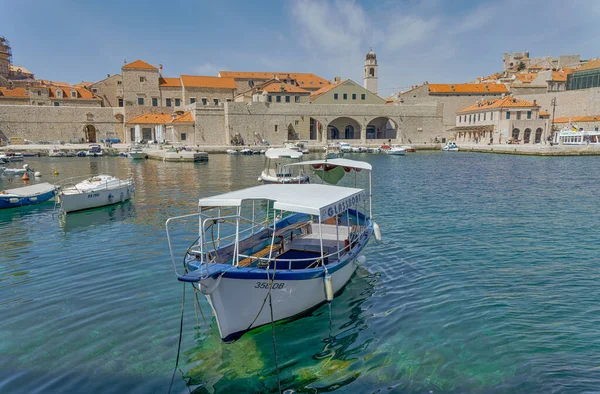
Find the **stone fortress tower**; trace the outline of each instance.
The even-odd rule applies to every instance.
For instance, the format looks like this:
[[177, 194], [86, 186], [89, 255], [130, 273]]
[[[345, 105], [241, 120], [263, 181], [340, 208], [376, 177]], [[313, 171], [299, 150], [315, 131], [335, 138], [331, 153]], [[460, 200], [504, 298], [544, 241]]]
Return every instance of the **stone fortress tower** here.
[[366, 55], [366, 58], [364, 68], [364, 82], [363, 87], [373, 93], [377, 95], [378, 89], [378, 68], [377, 64], [376, 55], [371, 49]]

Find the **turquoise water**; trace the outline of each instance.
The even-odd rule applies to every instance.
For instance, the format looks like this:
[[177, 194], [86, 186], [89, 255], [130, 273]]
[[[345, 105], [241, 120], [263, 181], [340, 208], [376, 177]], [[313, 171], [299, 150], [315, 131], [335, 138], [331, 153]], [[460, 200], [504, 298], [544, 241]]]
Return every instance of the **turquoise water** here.
[[[442, 393], [587, 392], [600, 390], [599, 244], [596, 239], [600, 213], [598, 193], [600, 157], [552, 158], [433, 152], [402, 156], [354, 155], [374, 165], [374, 215], [385, 237], [381, 244], [371, 243], [364, 252], [368, 260], [330, 306], [324, 305], [303, 318], [275, 324], [282, 388], [304, 393], [331, 391], [364, 393], [389, 392]], [[208, 164], [135, 162], [120, 158], [38, 158], [27, 161], [50, 182], [71, 176], [105, 173], [134, 178], [137, 190], [133, 202], [69, 215], [65, 220], [52, 215], [53, 203], [0, 212], [0, 392], [15, 393], [124, 393], [165, 393], [168, 389], [177, 349], [182, 287], [172, 273], [164, 229], [165, 218], [194, 211], [198, 197], [255, 185], [264, 160], [260, 157], [212, 155]], [[276, 392], [277, 388], [270, 327], [258, 328], [233, 344], [221, 344], [215, 322], [197, 324], [191, 293], [187, 293], [181, 359], [172, 392]], [[210, 306], [202, 299], [202, 312], [210, 317]], [[3, 179], [0, 187], [17, 187]]]

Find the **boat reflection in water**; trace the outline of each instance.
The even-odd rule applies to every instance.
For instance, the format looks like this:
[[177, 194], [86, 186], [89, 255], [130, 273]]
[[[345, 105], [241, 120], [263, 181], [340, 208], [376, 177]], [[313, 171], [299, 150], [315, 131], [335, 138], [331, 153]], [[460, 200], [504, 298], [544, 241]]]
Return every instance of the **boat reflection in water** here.
[[81, 229], [87, 227], [91, 228], [112, 223], [120, 222], [136, 216], [135, 205], [129, 200], [119, 204], [96, 208], [72, 213], [68, 215], [59, 215], [59, 219], [60, 225], [65, 232], [72, 231], [76, 229]]

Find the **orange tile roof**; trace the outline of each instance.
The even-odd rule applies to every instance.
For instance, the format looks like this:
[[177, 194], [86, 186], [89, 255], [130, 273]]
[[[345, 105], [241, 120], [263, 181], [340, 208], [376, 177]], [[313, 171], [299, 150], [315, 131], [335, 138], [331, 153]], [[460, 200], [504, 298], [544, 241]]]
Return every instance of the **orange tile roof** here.
[[516, 98], [512, 96], [507, 96], [503, 98], [490, 99], [488, 100], [484, 99], [479, 101], [475, 104], [461, 110], [457, 112], [462, 113], [483, 110], [506, 108], [517, 107], [521, 108], [524, 107], [539, 107], [539, 105], [520, 99]]
[[313, 100], [333, 89], [336, 87], [341, 85], [350, 80], [348, 79], [343, 81], [336, 83], [338, 84], [333, 84], [325, 86], [318, 90], [311, 93], [310, 98], [312, 100]]
[[181, 86], [181, 82], [180, 78], [161, 78], [163, 77], [159, 78], [159, 86], [162, 87], [179, 87]]
[[24, 88], [17, 88], [9, 89], [4, 87], [0, 87], [0, 97], [22, 98], [29, 98], [29, 91]]
[[569, 121], [574, 122], [600, 122], [600, 115], [595, 115], [597, 116], [584, 116], [566, 117], [556, 118], [553, 123], [568, 123]]
[[561, 82], [566, 82], [567, 78], [567, 73], [563, 71], [564, 72], [558, 71], [553, 71], [552, 74], [551, 79], [552, 81]]
[[539, 116], [548, 116], [550, 115], [549, 112], [545, 111], [540, 111], [539, 114]]
[[169, 123], [172, 119], [171, 114], [161, 113], [156, 114], [149, 113], [143, 114], [136, 117], [127, 121], [126, 123], [131, 124], [164, 124]]
[[157, 68], [141, 60], [137, 60], [135, 61], [127, 64], [122, 67], [122, 69], [142, 69], [153, 70], [157, 70]]
[[438, 93], [442, 94], [449, 93], [476, 93], [508, 93], [508, 90], [504, 84], [488, 83], [477, 84], [469, 83], [463, 84], [429, 84], [429, 93]]
[[306, 90], [296, 86], [279, 82], [273, 82], [261, 88], [260, 90], [270, 93], [286, 92], [287, 93], [298, 93], [311, 94]]
[[185, 113], [176, 117], [176, 118], [171, 120], [170, 123], [192, 123], [194, 122], [194, 118], [191, 112], [185, 112]]
[[235, 79], [228, 77], [198, 76], [186, 75], [181, 75], [181, 80], [184, 87], [210, 88], [221, 89], [236, 89]]
[[219, 74], [222, 77], [228, 77], [238, 79], [271, 79], [275, 77], [280, 80], [292, 79], [296, 81], [297, 85], [307, 89], [319, 88], [323, 86], [331, 84], [331, 82], [312, 73], [298, 73], [276, 72], [244, 72], [220, 71]]
[[[57, 89], [61, 89], [63, 92], [63, 99], [95, 99], [97, 98], [92, 92], [87, 89], [82, 87], [66, 86], [62, 85], [60, 86], [56, 86], [50, 85], [52, 86], [48, 86], [49, 92], [49, 98], [58, 98], [57, 93]], [[71, 97], [71, 93], [72, 89], [77, 90], [77, 98]]]
[[575, 72], [579, 71], [583, 71], [595, 69], [600, 68], [600, 59], [590, 59], [587, 63], [580, 67], [579, 69], [575, 70]]
[[523, 73], [521, 74], [516, 74], [514, 75], [516, 79], [520, 81], [522, 83], [530, 83], [537, 77], [537, 73]]
[[87, 88], [85, 87], [90, 86], [94, 84], [94, 82], [88, 82], [82, 81], [84, 82], [79, 83], [73, 86], [78, 87], [82, 87]]
[[33, 73], [24, 67], [16, 65], [12, 65], [12, 63], [9, 67], [11, 71], [16, 73], [20, 71], [23, 74], [33, 74]]

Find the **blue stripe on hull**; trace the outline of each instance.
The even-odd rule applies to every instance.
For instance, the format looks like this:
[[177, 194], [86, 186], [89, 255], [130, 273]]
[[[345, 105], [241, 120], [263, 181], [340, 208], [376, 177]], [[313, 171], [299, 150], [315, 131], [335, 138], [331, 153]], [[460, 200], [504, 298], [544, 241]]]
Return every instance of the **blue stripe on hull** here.
[[[52, 198], [55, 194], [54, 190], [35, 196], [23, 197], [0, 197], [0, 209], [18, 207], [37, 204], [45, 202]], [[20, 200], [17, 202], [11, 204], [10, 199], [15, 199], [13, 198], [17, 198]], [[36, 200], [31, 200], [32, 197], [36, 197]]]

